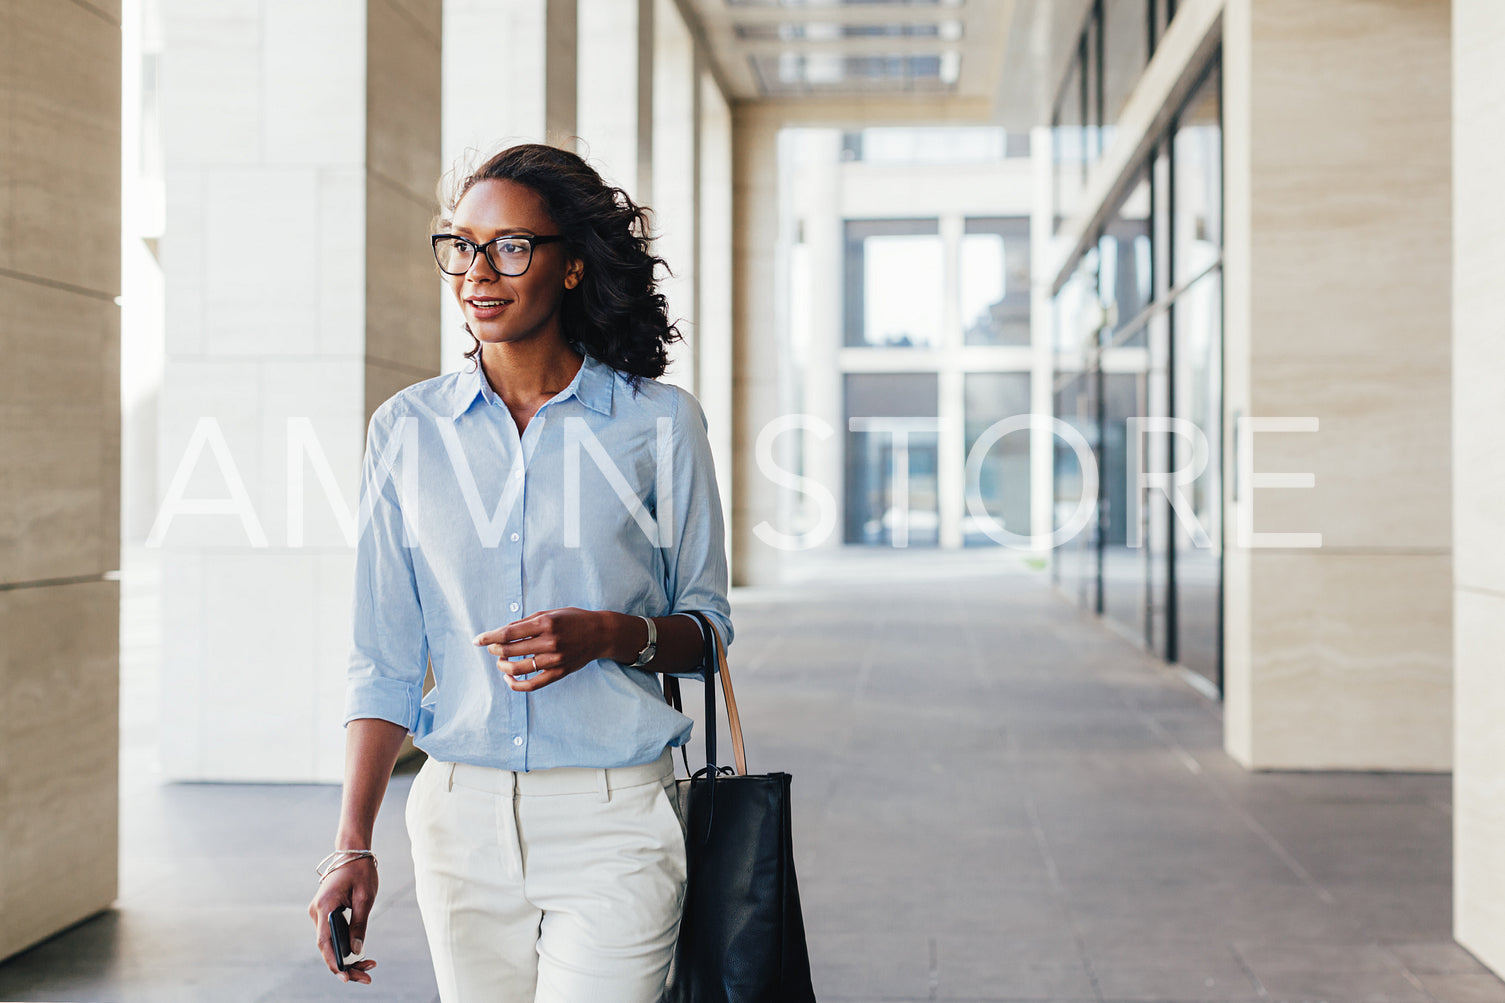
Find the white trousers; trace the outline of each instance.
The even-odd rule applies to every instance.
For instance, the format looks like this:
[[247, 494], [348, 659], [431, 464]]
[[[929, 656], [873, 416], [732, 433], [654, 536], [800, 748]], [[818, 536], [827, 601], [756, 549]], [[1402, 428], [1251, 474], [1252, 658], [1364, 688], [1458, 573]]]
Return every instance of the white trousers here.
[[564, 768], [519, 772], [428, 760], [415, 778], [405, 809], [415, 868], [417, 898], [444, 1003], [657, 1003], [677, 938], [687, 872], [684, 825], [675, 806], [673, 761], [668, 750], [656, 763], [617, 769]]

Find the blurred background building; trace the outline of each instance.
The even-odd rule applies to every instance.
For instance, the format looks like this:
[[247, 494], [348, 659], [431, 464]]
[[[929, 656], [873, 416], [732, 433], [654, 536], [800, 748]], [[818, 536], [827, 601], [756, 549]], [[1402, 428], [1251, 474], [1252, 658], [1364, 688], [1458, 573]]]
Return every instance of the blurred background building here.
[[7, 356], [0, 428], [0, 627], [5, 711], [0, 729], [0, 957], [109, 905], [116, 891], [118, 791], [151, 779], [338, 782], [352, 550], [349, 535], [367, 416], [398, 388], [460, 366], [467, 342], [425, 250], [439, 178], [471, 150], [536, 140], [572, 147], [656, 213], [671, 311], [689, 331], [667, 378], [696, 392], [709, 416], [737, 585], [779, 583], [841, 548], [973, 550], [978, 561], [1028, 562], [1073, 600], [1222, 702], [1226, 752], [1249, 770], [1452, 771], [1455, 939], [1505, 975], [1505, 453], [1497, 444], [1505, 347], [1494, 322], [1504, 260], [1505, 5], [1481, 0], [18, 0], [0, 7], [0, 305]]

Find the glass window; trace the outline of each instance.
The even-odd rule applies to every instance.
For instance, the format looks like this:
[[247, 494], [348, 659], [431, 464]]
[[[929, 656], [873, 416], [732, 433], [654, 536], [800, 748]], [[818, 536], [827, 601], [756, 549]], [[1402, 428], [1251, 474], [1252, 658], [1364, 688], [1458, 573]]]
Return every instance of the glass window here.
[[931, 347], [939, 343], [944, 293], [943, 269], [944, 253], [936, 219], [918, 220], [849, 221], [846, 225], [845, 274], [845, 345], [852, 346], [887, 347]]
[[[1147, 172], [1142, 172], [1130, 194], [1111, 219], [1099, 241], [1099, 288], [1104, 307], [1112, 308], [1113, 329], [1127, 326], [1137, 318], [1153, 299], [1152, 247], [1150, 233], [1150, 186]], [[1146, 342], [1146, 334], [1142, 325], [1119, 343], [1142, 347]]]
[[1174, 437], [1170, 443], [1172, 469], [1199, 469], [1196, 479], [1184, 487], [1193, 519], [1170, 512], [1174, 603], [1168, 626], [1168, 657], [1220, 684], [1222, 463], [1222, 274], [1212, 267], [1219, 259], [1223, 241], [1220, 65], [1215, 58], [1179, 113], [1172, 142], [1175, 198], [1170, 224], [1174, 237], [1173, 282], [1190, 284], [1172, 305], [1170, 316], [1173, 343], [1172, 408], [1176, 417], [1189, 422], [1195, 432]]
[[1086, 348], [1096, 343], [1100, 311], [1097, 305], [1097, 247], [1089, 249], [1063, 285], [1055, 298], [1053, 314], [1055, 351], [1073, 360], [1074, 365], [1081, 366]]
[[939, 545], [938, 468], [938, 381], [935, 373], [844, 374], [845, 412], [847, 416], [845, 481], [845, 543], [901, 547]]
[[1007, 158], [1029, 157], [1029, 131], [1006, 131], [999, 127], [969, 127], [885, 127], [843, 132], [841, 159], [845, 161], [862, 161], [876, 164], [903, 165], [918, 163], [985, 163]]
[[863, 132], [849, 130], [842, 133], [842, 144], [840, 156], [841, 161], [860, 161], [862, 157], [862, 140]]
[[1059, 230], [1065, 218], [1072, 214], [1081, 196], [1085, 166], [1085, 155], [1082, 125], [1082, 81], [1080, 60], [1073, 60], [1058, 101], [1053, 130], [1054, 154], [1053, 160], [1054, 230]]
[[949, 163], [984, 163], [1004, 159], [1007, 147], [1005, 130], [998, 127], [931, 127], [927, 128], [886, 127], [865, 129], [861, 131], [860, 160], [877, 164]]
[[1222, 191], [1221, 108], [1220, 67], [1215, 60], [1203, 80], [1192, 93], [1178, 118], [1178, 127], [1173, 140], [1175, 204], [1173, 208], [1174, 240], [1173, 283], [1178, 284], [1190, 281], [1218, 259], [1222, 249]]
[[[1141, 535], [1131, 536], [1130, 517], [1138, 520], [1142, 534], [1144, 513], [1142, 506], [1129, 506], [1129, 496], [1133, 483], [1129, 467], [1128, 419], [1146, 415], [1145, 372], [1111, 372], [1102, 375], [1104, 400], [1100, 455], [1103, 503], [1098, 515], [1102, 539], [1103, 613], [1129, 628], [1136, 637], [1143, 635], [1145, 620], [1145, 563]], [[1132, 538], [1141, 546], [1129, 547]]]
[[[1138, 543], [1144, 553], [1145, 585], [1145, 640], [1151, 651], [1163, 658], [1167, 656], [1170, 607], [1171, 545], [1169, 539], [1169, 506], [1162, 491], [1145, 487], [1135, 500], [1131, 492], [1125, 496], [1140, 508], [1128, 516], [1139, 523]], [[1169, 318], [1167, 312], [1158, 312], [1147, 323], [1148, 345], [1146, 356], [1145, 417], [1163, 419], [1169, 415], [1171, 390], [1169, 384]], [[1170, 435], [1162, 431], [1147, 432], [1141, 427], [1134, 442], [1135, 429], [1129, 430], [1130, 492], [1134, 490], [1135, 470], [1159, 473], [1174, 469], [1169, 458]], [[1131, 539], [1134, 523], [1130, 522]]]
[[964, 331], [964, 343], [971, 345], [1030, 345], [1030, 251], [1029, 222], [1027, 218], [977, 218], [967, 220], [960, 247], [959, 266], [960, 314]]
[[[1085, 608], [1095, 607], [1097, 575], [1096, 526], [1093, 520], [1072, 537], [1061, 542], [1054, 552], [1053, 573], [1060, 588]], [[1054, 400], [1055, 415], [1079, 432], [1095, 451], [1098, 442], [1094, 388], [1095, 378], [1091, 373], [1062, 374]], [[1059, 530], [1068, 523], [1081, 503], [1085, 484], [1084, 473], [1075, 451], [1058, 436], [1053, 436], [1053, 530]]]
[[[1029, 432], [1027, 428], [1012, 432], [991, 443], [979, 457], [978, 496], [986, 512], [1009, 533], [1027, 537], [1031, 533]], [[968, 373], [964, 383], [965, 446], [969, 459], [981, 437], [998, 422], [1016, 416], [1029, 414], [1031, 409], [1029, 372]], [[998, 545], [968, 507], [962, 518], [962, 537], [965, 547]]]
[[1094, 7], [1093, 16], [1089, 18], [1080, 51], [1085, 62], [1084, 83], [1084, 115], [1085, 163], [1089, 165], [1095, 163], [1102, 153], [1101, 127], [1102, 123], [1102, 77], [1101, 73], [1100, 18], [1101, 3]]
[[1173, 385], [1175, 415], [1193, 425], [1196, 432], [1171, 438], [1171, 470], [1198, 469], [1196, 479], [1182, 487], [1192, 521], [1173, 514], [1176, 609], [1175, 646], [1169, 656], [1214, 681], [1218, 680], [1222, 513], [1222, 275], [1215, 270], [1192, 284], [1171, 307], [1175, 346]]
[[[1098, 516], [1083, 534], [1056, 549], [1055, 578], [1080, 604], [1126, 626], [1152, 650], [1221, 684], [1222, 480], [1222, 274], [1218, 268], [1223, 242], [1220, 66], [1215, 58], [1156, 147], [1152, 170], [1145, 168], [1055, 299], [1056, 415], [1079, 429], [1095, 451], [1102, 480]], [[1115, 44], [1115, 19], [1141, 17], [1159, 33], [1173, 8], [1168, 0], [1098, 4], [1106, 12], [1109, 48]], [[1062, 525], [1080, 492], [1080, 474], [1068, 449], [1056, 442], [1055, 524]], [[1143, 505], [1130, 505], [1138, 460], [1142, 470], [1188, 477], [1177, 510], [1163, 492], [1150, 492]], [[1136, 450], [1130, 448], [1128, 418], [1170, 415], [1182, 422], [1175, 431], [1144, 434]], [[1099, 356], [1088, 350], [1101, 305], [1116, 331]], [[1128, 327], [1154, 303], [1163, 308], [1140, 327]], [[1113, 91], [1111, 66], [1104, 90]]]
[[1104, 147], [1111, 145], [1113, 129], [1136, 82], [1149, 60], [1150, 7], [1152, 0], [1113, 0], [1103, 4], [1104, 69]]

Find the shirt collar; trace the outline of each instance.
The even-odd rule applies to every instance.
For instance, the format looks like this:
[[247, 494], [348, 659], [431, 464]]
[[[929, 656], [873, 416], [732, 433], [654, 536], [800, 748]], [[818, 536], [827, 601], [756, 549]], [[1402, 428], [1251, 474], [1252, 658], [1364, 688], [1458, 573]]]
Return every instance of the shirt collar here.
[[[569, 385], [555, 399], [565, 399], [573, 395], [584, 405], [604, 415], [611, 415], [614, 378], [614, 370], [588, 354], [584, 354], [582, 364]], [[452, 418], [457, 419], [468, 410], [479, 395], [489, 404], [504, 406], [489, 384], [478, 362], [474, 371], [460, 374], [455, 385]]]

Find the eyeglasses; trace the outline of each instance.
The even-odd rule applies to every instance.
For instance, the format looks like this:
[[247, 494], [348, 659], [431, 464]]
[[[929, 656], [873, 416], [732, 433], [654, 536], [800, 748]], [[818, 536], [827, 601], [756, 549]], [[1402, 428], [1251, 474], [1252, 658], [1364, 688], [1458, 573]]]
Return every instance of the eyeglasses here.
[[535, 236], [503, 235], [481, 244], [453, 234], [441, 233], [431, 235], [431, 242], [438, 267], [448, 275], [465, 275], [472, 266], [478, 249], [483, 249], [488, 263], [500, 275], [512, 278], [526, 273], [530, 265], [535, 246], [565, 239], [560, 235]]

